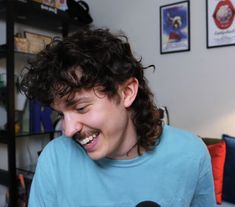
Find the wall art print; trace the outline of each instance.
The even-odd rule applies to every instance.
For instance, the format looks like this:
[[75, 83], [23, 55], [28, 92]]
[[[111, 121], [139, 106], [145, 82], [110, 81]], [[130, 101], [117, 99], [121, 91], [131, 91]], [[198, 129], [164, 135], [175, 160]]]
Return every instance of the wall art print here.
[[189, 51], [190, 49], [190, 20], [189, 13], [190, 15], [189, 6], [189, 1], [182, 1], [175, 3], [161, 6], [160, 9], [160, 53], [163, 54], [177, 52]]
[[206, 1], [207, 23], [207, 48], [211, 48], [218, 47], [235, 45], [235, 0], [208, 0]]

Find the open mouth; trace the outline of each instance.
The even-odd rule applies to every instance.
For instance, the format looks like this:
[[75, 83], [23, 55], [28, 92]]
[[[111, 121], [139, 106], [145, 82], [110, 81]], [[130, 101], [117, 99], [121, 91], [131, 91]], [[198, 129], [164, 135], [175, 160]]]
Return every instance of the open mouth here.
[[95, 133], [91, 135], [87, 137], [86, 137], [83, 139], [79, 139], [78, 142], [83, 145], [86, 145], [92, 143], [94, 139], [98, 136], [98, 133]]
[[90, 133], [87, 135], [83, 136], [79, 135], [75, 135], [74, 139], [79, 143], [84, 146], [89, 144], [91, 143], [98, 137], [99, 133], [100, 132], [95, 131], [95, 132]]

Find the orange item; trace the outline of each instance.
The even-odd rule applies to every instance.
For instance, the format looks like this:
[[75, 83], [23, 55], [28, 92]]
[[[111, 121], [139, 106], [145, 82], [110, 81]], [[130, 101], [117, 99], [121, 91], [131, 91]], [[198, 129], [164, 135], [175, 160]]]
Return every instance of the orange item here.
[[215, 144], [207, 145], [209, 152], [211, 156], [212, 167], [214, 180], [215, 192], [217, 204], [221, 204], [222, 202], [222, 194], [223, 184], [224, 166], [226, 154], [226, 146], [224, 140], [221, 141]]

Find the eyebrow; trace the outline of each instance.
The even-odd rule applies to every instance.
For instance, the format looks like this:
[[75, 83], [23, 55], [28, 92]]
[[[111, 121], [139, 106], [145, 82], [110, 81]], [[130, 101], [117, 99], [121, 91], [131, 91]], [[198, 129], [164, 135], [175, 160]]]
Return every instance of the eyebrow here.
[[77, 98], [76, 97], [68, 100], [66, 102], [66, 107], [70, 107], [75, 105], [79, 103], [86, 103], [91, 101], [91, 98], [89, 97], [84, 97], [86, 96]]

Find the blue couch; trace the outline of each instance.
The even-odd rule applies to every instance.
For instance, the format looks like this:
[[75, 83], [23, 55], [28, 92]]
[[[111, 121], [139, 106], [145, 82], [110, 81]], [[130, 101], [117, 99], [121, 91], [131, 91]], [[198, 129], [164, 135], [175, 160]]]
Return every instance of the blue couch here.
[[223, 201], [221, 205], [216, 205], [219, 207], [235, 207], [235, 204], [229, 203], [230, 202]]

